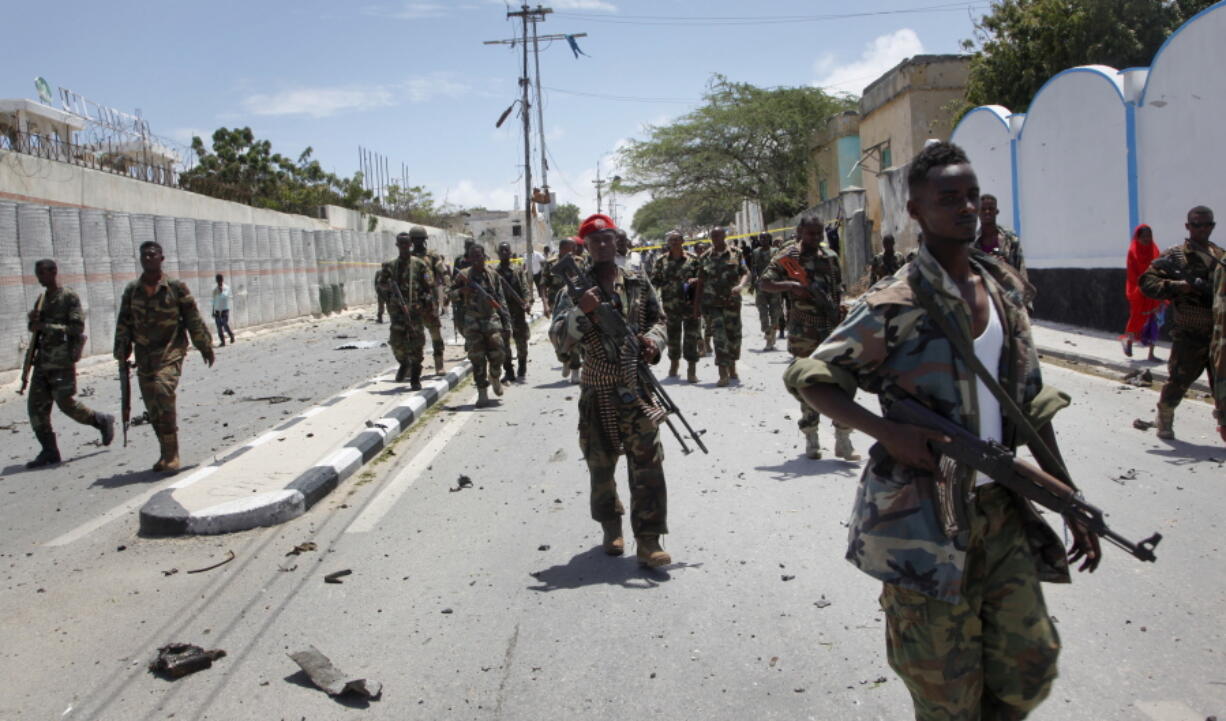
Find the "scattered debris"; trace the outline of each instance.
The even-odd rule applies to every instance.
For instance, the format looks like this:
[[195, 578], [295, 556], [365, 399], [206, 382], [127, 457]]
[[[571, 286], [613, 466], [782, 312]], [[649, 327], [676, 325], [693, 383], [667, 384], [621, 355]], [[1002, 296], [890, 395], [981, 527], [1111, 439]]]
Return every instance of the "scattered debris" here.
[[203, 669], [210, 668], [214, 660], [220, 659], [226, 655], [225, 651], [220, 649], [206, 650], [196, 645], [181, 643], [172, 643], [158, 649], [157, 657], [148, 664], [149, 671], [164, 678], [176, 679]]
[[121, 552], [126, 550], [128, 546], [124, 545], [119, 545], [116, 549], [117, 552]]
[[1122, 380], [1133, 386], [1142, 387], [1151, 387], [1154, 379], [1150, 369], [1135, 369], [1127, 373]]
[[131, 419], [130, 425], [135, 426], [147, 424], [149, 423], [149, 416], [147, 410], [139, 415]]
[[324, 582], [331, 584], [339, 584], [343, 583], [340, 579], [353, 573], [350, 569], [344, 569], [325, 575], [324, 578]]
[[1145, 431], [1154, 428], [1155, 424], [1152, 422], [1137, 418], [1133, 420], [1132, 427], [1138, 430]]
[[543, 544], [539, 546], [538, 547], [538, 551], [546, 551], [550, 550], [551, 546], [548, 544]]
[[1137, 477], [1137, 471], [1133, 468], [1129, 468], [1129, 469], [1117, 477], [1112, 478], [1112, 480], [1121, 485], [1126, 485], [1125, 481], [1135, 480]]
[[549, 459], [549, 462], [558, 462], [562, 461], [566, 459], [566, 454], [564, 449], [559, 448], [553, 453]]
[[449, 608], [445, 608], [441, 610], [441, 614], [449, 615], [453, 613], [453, 609]]
[[772, 656], [769, 661], [769, 667], [774, 668], [779, 661], [780, 660], [778, 656]]
[[95, 395], [95, 388], [91, 386], [85, 386], [80, 389], [77, 393], [78, 397], [91, 397]]
[[793, 580], [795, 577], [795, 575], [791, 575], [785, 574], [781, 576], [781, 580], [785, 582]]
[[382, 684], [372, 679], [356, 678], [348, 678], [324, 655], [313, 646], [309, 646], [304, 650], [288, 655], [302, 670], [314, 685], [334, 697], [349, 694], [353, 694], [368, 699], [377, 699], [381, 696]]
[[457, 492], [466, 488], [472, 488], [473, 484], [472, 479], [465, 475], [460, 475], [457, 482], [457, 486], [449, 489], [449, 492]]
[[351, 341], [335, 347], [334, 350], [362, 350], [382, 347], [386, 345], [386, 341], [369, 340], [364, 341]]
[[373, 428], [377, 427], [386, 431], [391, 428], [386, 424], [368, 420], [364, 423], [367, 428]]
[[298, 555], [305, 552], [308, 552], [317, 550], [317, 545], [313, 542], [304, 542], [293, 547], [293, 549], [285, 554], [287, 556]]
[[814, 602], [814, 605], [818, 608], [825, 608], [831, 606], [831, 601], [827, 600], [823, 593], [820, 599]]
[[298, 566], [299, 565], [295, 564], [288, 567], [278, 565], [278, 570], [281, 572], [291, 572], [297, 570]]
[[222, 391], [222, 395], [227, 396], [231, 396], [235, 395], [235, 391], [233, 389], [227, 388]]
[[167, 570], [163, 570], [162, 573], [164, 577], [168, 577], [177, 574], [180, 570], [176, 568], [172, 568]]
[[231, 550], [227, 552], [227, 556], [224, 560], [206, 567], [186, 571], [186, 573], [191, 574], [201, 573], [215, 569], [228, 563], [235, 559], [235, 553]]
[[278, 404], [288, 402], [292, 399], [288, 396], [278, 395], [271, 395], [273, 396], [253, 397], [245, 397], [240, 400], [247, 402], [266, 402], [270, 404]]

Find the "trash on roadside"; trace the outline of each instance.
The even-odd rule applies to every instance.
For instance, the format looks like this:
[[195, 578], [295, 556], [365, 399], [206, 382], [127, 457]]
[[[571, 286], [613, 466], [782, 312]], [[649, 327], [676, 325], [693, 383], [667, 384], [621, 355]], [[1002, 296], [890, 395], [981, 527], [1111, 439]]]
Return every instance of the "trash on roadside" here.
[[814, 602], [815, 607], [820, 608], [824, 608], [828, 607], [832, 604], [823, 594], [819, 600]]
[[233, 389], [227, 388], [222, 391], [222, 395], [226, 396], [230, 396], [235, 395], [235, 391]]
[[224, 565], [234, 560], [235, 556], [234, 552], [230, 549], [226, 558], [219, 562], [202, 568], [189, 570], [185, 573], [194, 574], [209, 571]]
[[245, 397], [240, 400], [247, 402], [266, 402], [270, 404], [278, 404], [287, 402], [291, 400], [291, 397], [280, 395], [272, 395], [274, 396], [252, 397]]
[[359, 341], [350, 341], [335, 347], [334, 350], [360, 350], [378, 348], [386, 345], [386, 341], [368, 340], [361, 340]]
[[163, 570], [162, 573], [164, 577], [168, 577], [177, 574], [180, 570], [176, 568], [172, 568], [167, 570]]
[[285, 554], [287, 556], [298, 555], [305, 552], [315, 551], [317, 547], [316, 543], [312, 542], [304, 542], [293, 547], [292, 550]]
[[1149, 369], [1134, 369], [1128, 373], [1123, 377], [1123, 381], [1137, 387], [1151, 387], [1153, 383], [1153, 375]]
[[148, 668], [151, 673], [170, 679], [176, 679], [195, 672], [211, 667], [213, 661], [225, 656], [226, 652], [220, 649], [206, 650], [193, 644], [177, 643], [172, 643], [158, 649], [158, 653], [154, 660], [149, 663]]
[[457, 492], [466, 488], [472, 488], [473, 484], [472, 479], [465, 475], [461, 475], [458, 479], [456, 487], [449, 489], [449, 492]]
[[349, 678], [334, 665], [331, 660], [313, 646], [309, 646], [304, 650], [288, 655], [309, 678], [314, 685], [332, 696], [339, 696], [347, 694], [354, 694], [367, 699], [377, 699], [381, 694], [382, 684], [376, 680], [360, 678]]
[[324, 583], [339, 584], [343, 583], [340, 579], [345, 576], [351, 575], [352, 571], [349, 569], [344, 569], [325, 575], [324, 578]]

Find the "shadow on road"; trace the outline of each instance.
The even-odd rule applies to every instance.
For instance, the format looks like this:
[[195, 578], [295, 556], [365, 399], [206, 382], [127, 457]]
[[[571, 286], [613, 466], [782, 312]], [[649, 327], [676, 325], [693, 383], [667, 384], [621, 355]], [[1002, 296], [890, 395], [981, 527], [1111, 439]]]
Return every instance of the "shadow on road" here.
[[[352, 693], [336, 696], [331, 696], [332, 700], [345, 707], [359, 709], [365, 709], [370, 707], [370, 701]], [[314, 685], [305, 671], [300, 670], [283, 678], [287, 682], [308, 689], [315, 693], [325, 693]]]
[[1211, 462], [1222, 463], [1226, 458], [1226, 447], [1219, 445], [1207, 445], [1191, 443], [1177, 439], [1163, 441], [1169, 447], [1161, 449], [1152, 449], [1146, 452], [1152, 455], [1166, 459], [1170, 463], [1177, 465], [1184, 465], [1200, 462]]
[[[149, 483], [165, 479], [169, 477], [166, 473], [153, 471], [148, 469], [125, 471], [106, 477], [96, 479], [90, 486], [92, 488], [97, 487], [109, 489], [113, 489], [140, 483]], [[179, 474], [194, 469], [198, 466], [194, 464], [181, 467]]]
[[36, 473], [40, 471], [47, 470], [70, 465], [76, 462], [91, 458], [106, 452], [104, 448], [86, 454], [64, 459], [61, 463], [55, 465], [32, 469], [26, 467], [26, 463], [20, 463], [7, 466], [0, 470], [0, 477], [28, 473]]
[[532, 387], [538, 389], [550, 389], [566, 387], [572, 385], [572, 382], [568, 379], [560, 379], [560, 380], [549, 383], [538, 384]]
[[624, 558], [607, 556], [599, 545], [572, 557], [566, 564], [553, 566], [544, 570], [530, 573], [541, 585], [527, 586], [529, 590], [547, 592], [566, 589], [571, 590], [600, 584], [617, 585], [632, 589], [651, 589], [671, 579], [668, 569], [697, 567], [702, 564], [673, 564], [664, 568], [651, 569], [639, 566], [634, 557]]
[[766, 466], [756, 466], [755, 470], [766, 472], [776, 481], [789, 481], [804, 477], [832, 474], [847, 478], [856, 478], [859, 474], [859, 462], [852, 462], [835, 459], [810, 459], [804, 456], [798, 456], [778, 465]]

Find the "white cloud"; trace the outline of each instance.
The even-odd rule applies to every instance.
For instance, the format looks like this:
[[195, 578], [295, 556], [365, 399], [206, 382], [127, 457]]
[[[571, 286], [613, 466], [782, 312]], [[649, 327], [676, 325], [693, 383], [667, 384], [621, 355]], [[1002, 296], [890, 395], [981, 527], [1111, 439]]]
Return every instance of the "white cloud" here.
[[434, 73], [427, 76], [412, 77], [402, 83], [376, 86], [324, 87], [290, 89], [271, 94], [261, 93], [250, 95], [241, 102], [249, 113], [260, 115], [305, 115], [317, 118], [330, 116], [340, 112], [370, 110], [398, 105], [404, 102], [420, 103], [429, 101], [437, 97], [456, 98], [469, 92], [469, 87], [445, 73]]
[[915, 31], [909, 28], [903, 28], [893, 33], [879, 36], [866, 45], [860, 57], [856, 60], [840, 64], [833, 54], [826, 53], [814, 63], [814, 71], [817, 79], [813, 84], [830, 92], [845, 92], [859, 95], [865, 87], [904, 59], [924, 52], [923, 45]]
[[171, 129], [166, 135], [171, 139], [182, 144], [190, 146], [193, 136], [199, 136], [205, 142], [206, 146], [210, 144], [212, 135], [212, 131], [190, 127]]
[[617, 7], [610, 2], [603, 0], [554, 0], [550, 3], [555, 9], [566, 10], [597, 10], [609, 12], [617, 12]]
[[384, 17], [406, 20], [441, 17], [448, 15], [449, 7], [443, 4], [430, 2], [404, 2], [396, 6], [391, 7], [377, 6], [367, 6], [362, 9], [363, 14]]
[[492, 210], [509, 210], [514, 207], [517, 196], [516, 191], [507, 187], [482, 187], [470, 180], [464, 179], [447, 189], [444, 194], [445, 202], [449, 205], [462, 208], [482, 207]]

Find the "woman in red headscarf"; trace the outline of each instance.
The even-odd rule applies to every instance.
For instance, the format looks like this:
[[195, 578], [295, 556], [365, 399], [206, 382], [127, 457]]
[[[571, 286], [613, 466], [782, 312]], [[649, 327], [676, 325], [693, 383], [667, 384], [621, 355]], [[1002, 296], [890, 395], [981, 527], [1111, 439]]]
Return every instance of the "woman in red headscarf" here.
[[1139, 286], [1139, 279], [1159, 253], [1159, 249], [1153, 240], [1152, 228], [1145, 224], [1140, 224], [1134, 231], [1127, 257], [1126, 295], [1130, 308], [1130, 313], [1125, 332], [1120, 338], [1125, 355], [1131, 357], [1133, 342], [1140, 338], [1144, 344], [1149, 345], [1149, 358], [1153, 361], [1156, 333], [1151, 337], [1142, 337], [1143, 330], [1162, 304], [1160, 300], [1150, 298], [1143, 294]]

